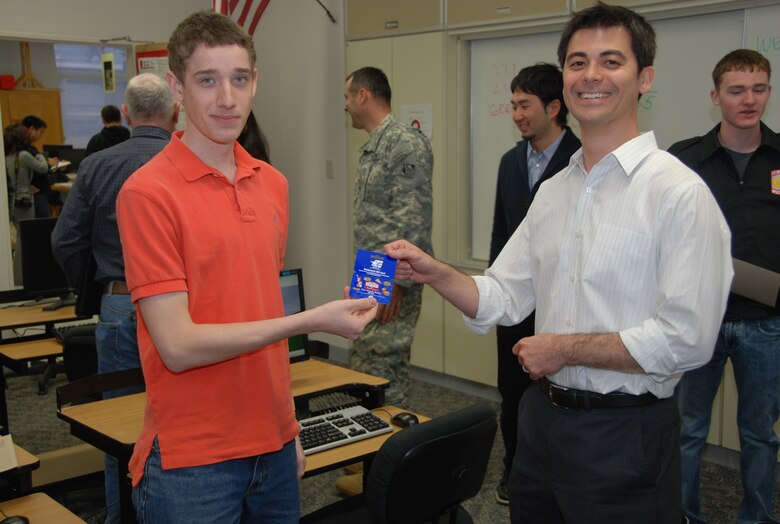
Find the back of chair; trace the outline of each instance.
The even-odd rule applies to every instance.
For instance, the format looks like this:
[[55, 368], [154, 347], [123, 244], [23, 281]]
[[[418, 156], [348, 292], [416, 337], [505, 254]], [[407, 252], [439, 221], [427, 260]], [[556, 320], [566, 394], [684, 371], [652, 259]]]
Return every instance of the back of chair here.
[[474, 496], [479, 492], [486, 473], [491, 450], [497, 427], [495, 411], [487, 405], [479, 404], [431, 420], [396, 433], [384, 443], [374, 460], [367, 480], [366, 499], [372, 522], [376, 524], [415, 524], [429, 521], [446, 512], [457, 508], [460, 503]]

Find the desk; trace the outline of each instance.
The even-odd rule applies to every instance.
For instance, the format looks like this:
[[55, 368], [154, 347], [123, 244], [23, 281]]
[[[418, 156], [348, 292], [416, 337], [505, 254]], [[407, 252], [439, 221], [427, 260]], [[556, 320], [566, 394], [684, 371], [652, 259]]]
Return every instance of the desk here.
[[44, 523], [71, 524], [85, 524], [85, 522], [44, 493], [35, 493], [30, 495], [0, 503], [0, 508], [6, 516], [14, 515], [27, 517], [31, 524]]
[[0, 473], [2, 477], [10, 482], [17, 496], [31, 491], [32, 471], [40, 467], [40, 459], [19, 446], [14, 444], [15, 451], [18, 467]]
[[[138, 393], [132, 395], [61, 408], [57, 416], [70, 424], [72, 434], [104, 452], [117, 458], [120, 479], [128, 479], [128, 464], [136, 441], [143, 425], [146, 393]], [[293, 395], [297, 401], [314, 395], [337, 390], [362, 389], [364, 396], [366, 407], [378, 407], [384, 403], [384, 390], [389, 384], [387, 380], [330, 364], [311, 359], [291, 365], [291, 382]], [[306, 469], [307, 473], [322, 472], [340, 465], [360, 460], [372, 452], [370, 442], [375, 446], [374, 453], [386, 438], [381, 435], [352, 445], [364, 444], [345, 454], [339, 454], [340, 448], [321, 452], [326, 458], [319, 459], [316, 454], [309, 457], [312, 465]], [[129, 481], [120, 483], [120, 498], [123, 522], [133, 522], [133, 511], [130, 497], [131, 489]]]
[[[5, 330], [38, 325], [52, 326], [56, 322], [61, 322], [75, 320], [79, 319], [75, 312], [75, 306], [68, 306], [52, 311], [44, 311], [43, 309], [47, 304], [25, 307], [9, 307], [0, 309], [0, 330]], [[2, 343], [7, 343], [15, 339], [2, 339]]]
[[[45, 383], [50, 373], [54, 359], [62, 353], [61, 347], [52, 339], [49, 332], [55, 323], [74, 320], [80, 318], [76, 315], [74, 306], [68, 306], [52, 311], [43, 311], [46, 304], [27, 307], [11, 307], [0, 309], [0, 363], [17, 372], [22, 372], [22, 365], [34, 360], [43, 359], [49, 360], [49, 368], [39, 384], [39, 391], [45, 391]], [[40, 325], [45, 325], [45, 333], [23, 337], [2, 338], [2, 331], [13, 329]], [[5, 431], [9, 429], [5, 391], [5, 378], [0, 366], [0, 425]]]

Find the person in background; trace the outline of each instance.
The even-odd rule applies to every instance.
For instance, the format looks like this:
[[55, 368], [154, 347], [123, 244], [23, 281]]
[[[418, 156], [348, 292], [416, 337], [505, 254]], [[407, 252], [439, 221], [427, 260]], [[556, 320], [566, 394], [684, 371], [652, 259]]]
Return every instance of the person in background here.
[[85, 158], [92, 154], [120, 143], [130, 138], [131, 135], [130, 130], [122, 125], [122, 114], [119, 108], [113, 105], [106, 105], [101, 110], [101, 119], [104, 126], [101, 131], [90, 138], [85, 151]]
[[[49, 167], [46, 159], [42, 154], [31, 154], [32, 141], [28, 129], [22, 124], [12, 124], [4, 129], [5, 161], [9, 199], [9, 214], [13, 228], [18, 233], [19, 220], [35, 218], [34, 199], [34, 192], [38, 190], [33, 185], [33, 178], [36, 173], [48, 173]], [[17, 237], [16, 248], [13, 254], [13, 269], [15, 286], [23, 285], [22, 264], [21, 260], [22, 252], [21, 243]]]
[[[75, 290], [85, 289], [82, 280], [90, 257], [94, 257], [96, 268], [93, 278], [103, 287], [96, 335], [99, 374], [141, 367], [137, 339], [137, 315], [127, 287], [122, 247], [120, 242], [116, 213], [116, 199], [120, 189], [129, 176], [161, 151], [168, 143], [178, 120], [178, 105], [169, 90], [167, 83], [157, 75], [146, 73], [132, 78], [127, 85], [122, 111], [132, 130], [130, 139], [91, 155], [80, 164], [78, 177], [58, 219], [52, 235], [53, 254]], [[112, 523], [119, 521], [119, 488], [116, 459], [106, 455], [105, 475], [107, 516], [105, 522]], [[104, 394], [104, 399], [136, 391], [118, 390]]]
[[[566, 124], [568, 111], [563, 101], [563, 84], [561, 70], [553, 64], [539, 63], [522, 69], [511, 83], [512, 119], [524, 139], [502, 156], [499, 167], [490, 249], [489, 266], [493, 263], [511, 236], [527, 214], [529, 206], [541, 183], [566, 167], [572, 154], [580, 148], [580, 141]], [[502, 504], [508, 504], [508, 482], [517, 436], [517, 412], [520, 398], [532, 381], [523, 370], [511, 350], [521, 338], [534, 335], [534, 313], [515, 326], [497, 326], [498, 365], [497, 384], [502, 399], [500, 421], [505, 450], [503, 475], [496, 491], [496, 500]]]
[[[48, 169], [46, 172], [35, 172], [32, 179], [35, 216], [37, 218], [50, 217], [50, 212], [49, 206], [50, 200], [51, 182]], [[29, 150], [31, 155], [35, 156], [40, 153], [35, 144], [41, 140], [47, 129], [47, 125], [45, 121], [39, 117], [32, 115], [28, 115], [22, 119], [22, 124], [28, 129], [31, 144]], [[52, 168], [58, 164], [59, 159], [55, 157], [47, 158], [48, 167]]]
[[[380, 252], [385, 244], [396, 238], [412, 238], [427, 252], [432, 252], [432, 181], [433, 155], [429, 140], [418, 130], [398, 120], [391, 111], [391, 89], [386, 75], [375, 67], [364, 67], [353, 72], [346, 79], [344, 109], [351, 116], [352, 126], [369, 134], [369, 141], [361, 147], [354, 192], [354, 248]], [[351, 368], [388, 379], [390, 384], [385, 397], [388, 404], [407, 407], [410, 386], [409, 365], [411, 347], [422, 301], [422, 285], [396, 279], [389, 305], [379, 305], [376, 321], [368, 325], [364, 334], [353, 343], [351, 355]], [[342, 494], [351, 495], [362, 492], [363, 478], [361, 470], [337, 479], [336, 486]]]
[[289, 212], [287, 182], [283, 175], [267, 163], [254, 159], [235, 141], [245, 126], [257, 84], [255, 46], [250, 36], [230, 18], [207, 10], [191, 14], [174, 29], [168, 44], [170, 71], [166, 74], [170, 90], [187, 111], [187, 130], [174, 133], [170, 143], [124, 183], [117, 201], [117, 218], [124, 255], [127, 286], [138, 311], [138, 344], [147, 390], [145, 420], [130, 461], [134, 502], [139, 523], [245, 522], [292, 524], [299, 522], [300, 504], [298, 480], [306, 468], [291, 391], [288, 337], [298, 334], [320, 331], [355, 339], [377, 312], [374, 298], [336, 301], [285, 317], [279, 278], [285, 254]]
[[395, 276], [430, 285], [464, 313], [464, 320], [475, 333], [485, 334], [495, 325], [515, 325], [536, 309], [535, 335], [521, 339], [512, 350], [536, 384], [524, 393], [518, 411], [518, 440], [509, 480], [510, 513], [513, 524], [676, 524], [681, 521], [679, 413], [672, 395], [681, 373], [701, 366], [710, 359], [731, 283], [730, 234], [724, 218], [704, 181], [673, 156], [658, 149], [653, 132], [641, 133], [637, 122], [639, 97], [651, 89], [654, 75], [655, 31], [645, 19], [627, 8], [600, 3], [575, 13], [561, 34], [557, 57], [563, 70], [563, 100], [580, 125], [582, 148], [572, 156], [568, 167], [541, 185], [523, 221], [484, 276], [468, 276], [437, 260], [404, 239], [385, 246], [385, 253], [399, 260]]
[[[712, 359], [701, 368], [686, 372], [678, 385], [677, 394], [682, 420], [681, 439], [683, 510], [690, 523], [704, 524], [700, 506], [700, 483], [701, 455], [708, 435], [713, 402], [721, 382], [726, 361], [731, 359], [738, 395], [737, 423], [740, 442], [740, 467], [744, 495], [736, 517], [739, 524], [780, 522], [773, 512], [775, 496], [778, 437], [773, 428], [780, 414], [780, 304], [769, 305], [731, 293]], [[740, 49], [729, 53], [718, 62], [712, 74], [714, 86], [711, 92], [712, 103], [721, 111], [721, 121], [705, 135], [684, 140], [673, 145], [669, 151], [700, 175], [712, 191], [732, 230], [732, 257], [780, 273], [780, 137], [761, 121], [771, 94], [771, 64], [764, 56], [754, 50]]]
[[254, 115], [253, 111], [250, 111], [245, 127], [237, 140], [240, 145], [252, 156], [257, 159], [270, 163], [269, 148], [267, 140], [258, 123]]

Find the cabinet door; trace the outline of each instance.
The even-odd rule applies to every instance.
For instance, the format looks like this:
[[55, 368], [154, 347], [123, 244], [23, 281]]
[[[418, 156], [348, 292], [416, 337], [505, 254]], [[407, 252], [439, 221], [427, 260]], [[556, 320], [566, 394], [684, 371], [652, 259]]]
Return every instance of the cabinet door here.
[[477, 2], [470, 0], [447, 0], [447, 25], [454, 25], [487, 22], [500, 22], [528, 18], [533, 18], [568, 13], [568, 2], [564, 0], [547, 0], [543, 2], [536, 0], [481, 0]]
[[348, 39], [382, 36], [387, 36], [397, 33], [419, 32], [425, 30], [441, 29], [442, 25], [441, 18], [441, 0], [348, 0], [347, 5]]
[[47, 129], [42, 139], [34, 145], [40, 150], [43, 144], [62, 144], [64, 140], [61, 112], [60, 97], [60, 91], [56, 89], [17, 89], [3, 93], [8, 95], [8, 112], [3, 106], [3, 114], [4, 126], [6, 118], [9, 124], [21, 122], [25, 116], [34, 115], [43, 119], [47, 124]]

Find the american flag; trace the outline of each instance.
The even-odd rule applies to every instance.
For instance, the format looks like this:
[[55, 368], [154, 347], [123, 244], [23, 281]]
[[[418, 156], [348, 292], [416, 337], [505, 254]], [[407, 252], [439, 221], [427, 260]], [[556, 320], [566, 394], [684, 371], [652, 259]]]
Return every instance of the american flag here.
[[229, 16], [248, 32], [252, 36], [260, 19], [270, 0], [213, 0], [213, 11]]

